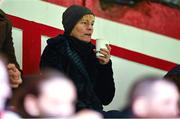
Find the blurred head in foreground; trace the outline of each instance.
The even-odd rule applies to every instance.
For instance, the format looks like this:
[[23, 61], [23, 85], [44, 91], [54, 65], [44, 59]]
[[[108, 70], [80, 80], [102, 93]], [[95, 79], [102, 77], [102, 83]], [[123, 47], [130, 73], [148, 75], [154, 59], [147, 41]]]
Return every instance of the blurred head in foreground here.
[[179, 94], [177, 88], [175, 84], [171, 82], [166, 80], [161, 80], [164, 79], [156, 76], [146, 76], [148, 77], [144, 77], [137, 81], [133, 86], [130, 93], [130, 103], [133, 112], [136, 117], [144, 117], [148, 118], [153, 117], [153, 118], [170, 117], [176, 117], [178, 113], [178, 106]]
[[86, 109], [79, 111], [76, 115], [74, 119], [103, 119], [103, 118], [102, 114], [96, 111], [94, 111], [89, 109]]
[[[23, 104], [24, 109], [20, 111], [24, 111], [25, 112], [20, 112], [23, 117], [38, 117], [43, 118], [58, 117], [63, 118], [67, 117], [68, 118], [72, 116], [75, 112], [76, 91], [74, 84], [66, 77], [62, 74], [57, 73], [57, 72], [56, 72], [49, 71], [45, 72], [39, 76], [32, 76], [26, 77], [24, 86], [26, 87], [23, 89], [27, 91], [21, 92], [21, 101], [24, 102], [24, 106]], [[19, 107], [21, 106], [21, 102], [20, 101]], [[27, 114], [22, 114], [25, 113]]]
[[7, 99], [11, 97], [11, 90], [8, 76], [7, 69], [5, 65], [4, 58], [3, 60], [2, 56], [0, 56], [0, 111], [4, 110], [5, 108], [5, 103]]

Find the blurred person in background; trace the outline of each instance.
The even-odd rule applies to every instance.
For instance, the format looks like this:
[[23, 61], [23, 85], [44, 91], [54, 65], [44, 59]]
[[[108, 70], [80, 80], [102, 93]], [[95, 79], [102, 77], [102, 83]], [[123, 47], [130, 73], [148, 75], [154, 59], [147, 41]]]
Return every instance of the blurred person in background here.
[[178, 65], [169, 70], [165, 76], [164, 77], [169, 80], [170, 80], [176, 84], [178, 88], [178, 89], [180, 93], [180, 65]]
[[21, 71], [18, 63], [17, 62], [15, 54], [14, 45], [13, 47], [12, 30], [12, 24], [11, 22], [7, 17], [3, 10], [1, 10], [1, 5], [3, 4], [3, 0], [0, 0], [0, 53], [5, 55], [7, 58], [8, 65], [7, 63], [7, 65], [8, 71], [10, 82], [12, 88], [17, 88], [22, 82], [21, 75]]

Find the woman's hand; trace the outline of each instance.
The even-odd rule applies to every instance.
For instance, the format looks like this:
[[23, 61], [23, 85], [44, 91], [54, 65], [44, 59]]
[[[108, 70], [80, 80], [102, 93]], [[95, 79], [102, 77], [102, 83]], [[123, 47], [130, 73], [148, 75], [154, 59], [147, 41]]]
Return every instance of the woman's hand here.
[[110, 61], [111, 53], [110, 55], [111, 49], [111, 48], [107, 43], [106, 45], [107, 49], [104, 48], [100, 49], [99, 53], [101, 54], [103, 54], [98, 57], [96, 58], [98, 58], [100, 63], [102, 64], [106, 64]]

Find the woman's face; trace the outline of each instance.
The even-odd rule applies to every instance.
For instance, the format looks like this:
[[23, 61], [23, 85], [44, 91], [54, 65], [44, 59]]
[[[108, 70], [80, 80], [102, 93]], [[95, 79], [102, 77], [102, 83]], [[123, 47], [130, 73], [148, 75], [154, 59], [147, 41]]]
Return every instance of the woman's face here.
[[90, 42], [91, 41], [91, 37], [93, 32], [93, 28], [95, 17], [92, 15], [84, 15], [78, 22], [73, 29], [70, 35], [78, 39], [86, 42]]

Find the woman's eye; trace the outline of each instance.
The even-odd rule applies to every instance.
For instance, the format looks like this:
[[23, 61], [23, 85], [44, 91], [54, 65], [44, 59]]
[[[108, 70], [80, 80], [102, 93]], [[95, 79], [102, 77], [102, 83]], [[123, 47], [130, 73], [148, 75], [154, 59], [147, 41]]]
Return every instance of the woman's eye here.
[[85, 22], [80, 22], [83, 24], [88, 24]]

